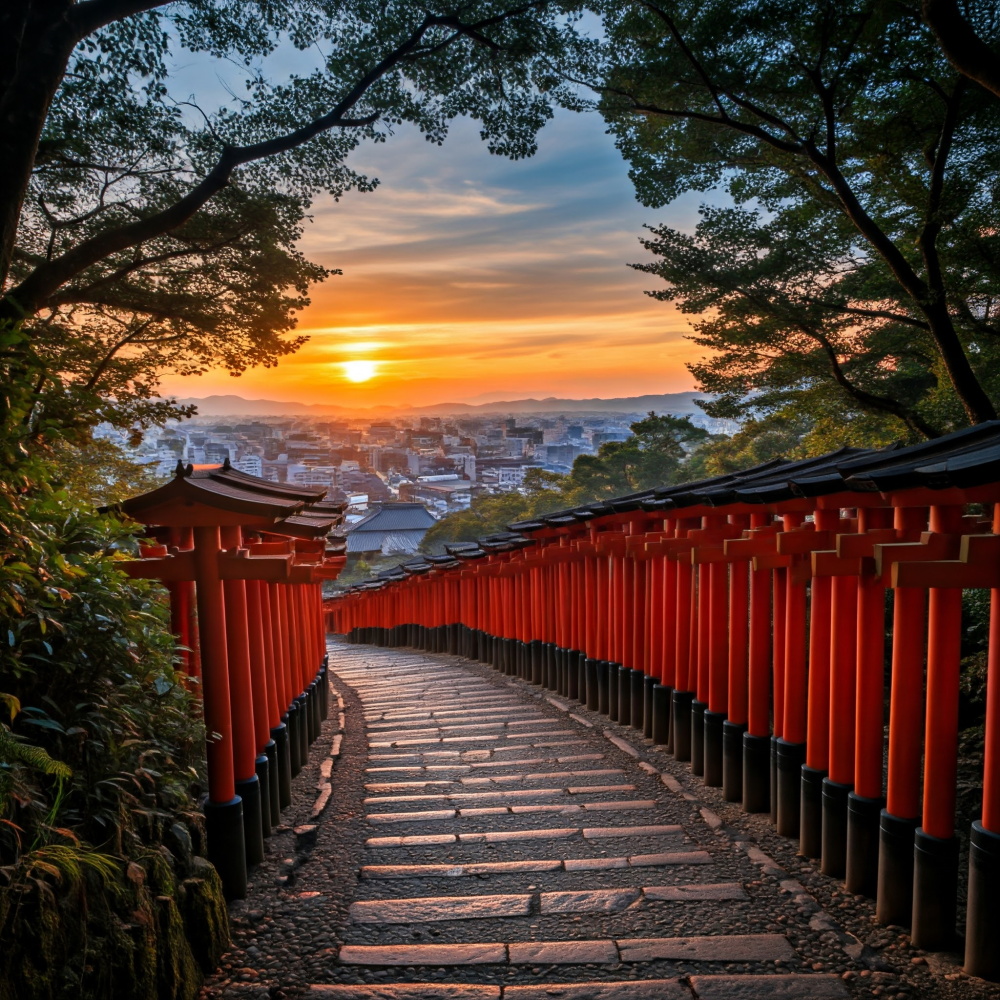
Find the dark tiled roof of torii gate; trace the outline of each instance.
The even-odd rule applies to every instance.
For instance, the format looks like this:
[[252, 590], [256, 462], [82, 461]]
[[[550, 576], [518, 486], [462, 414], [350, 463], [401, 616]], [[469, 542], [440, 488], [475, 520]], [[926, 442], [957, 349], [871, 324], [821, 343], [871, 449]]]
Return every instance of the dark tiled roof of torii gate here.
[[845, 464], [840, 470], [848, 487], [862, 491], [893, 491], [924, 487], [932, 489], [957, 488], [963, 489], [997, 482], [1000, 478], [1000, 420], [985, 422], [944, 437], [890, 453], [881, 461]]
[[314, 538], [328, 534], [342, 519], [343, 505], [323, 503], [326, 488], [275, 483], [243, 473], [231, 467], [227, 460], [223, 465], [196, 468], [179, 462], [172, 480], [159, 488], [121, 502], [115, 508], [138, 520], [153, 523], [162, 518], [162, 510], [188, 508], [194, 505], [273, 522], [269, 530], [302, 538]]
[[558, 511], [529, 520], [509, 524], [508, 528], [513, 532], [533, 532], [552, 527], [562, 527], [618, 513], [629, 513], [633, 511], [655, 513], [674, 508], [674, 497], [685, 495], [697, 489], [708, 489], [743, 480], [758, 474], [772, 473], [793, 464], [788, 459], [773, 459], [745, 471], [720, 475], [689, 483], [651, 489], [619, 498], [595, 502], [585, 506]]
[[775, 503], [795, 497], [789, 485], [789, 479], [797, 473], [821, 472], [836, 468], [839, 463], [847, 459], [872, 454], [870, 450], [854, 448], [843, 448], [817, 457], [788, 463], [777, 469], [759, 472], [755, 474], [737, 476], [730, 484], [706, 490], [693, 490], [674, 499], [676, 507], [682, 506], [682, 499], [687, 502], [722, 506], [738, 502], [758, 504]]
[[164, 485], [146, 493], [123, 501], [114, 507], [142, 522], [149, 512], [173, 507], [180, 508], [198, 505], [235, 514], [278, 521], [297, 513], [305, 506], [306, 500], [300, 497], [249, 489], [225, 477], [214, 476], [207, 470], [193, 470], [191, 466], [179, 466], [174, 478]]

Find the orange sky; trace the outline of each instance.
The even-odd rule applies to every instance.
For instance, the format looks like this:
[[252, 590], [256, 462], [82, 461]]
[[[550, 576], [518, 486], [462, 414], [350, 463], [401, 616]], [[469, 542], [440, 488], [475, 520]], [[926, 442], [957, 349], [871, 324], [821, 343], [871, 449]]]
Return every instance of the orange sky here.
[[[250, 371], [236, 380], [222, 371], [194, 378], [165, 378], [163, 391], [185, 397], [231, 392], [246, 397], [363, 406], [538, 397], [610, 397], [681, 391], [695, 386], [683, 363], [697, 357], [697, 348], [684, 338], [688, 319], [642, 293], [657, 281], [624, 265], [649, 258], [638, 242], [643, 223], [667, 221], [690, 229], [698, 200], [685, 199], [657, 212], [636, 204], [625, 166], [597, 117], [562, 113], [541, 133], [539, 154], [517, 164], [490, 156], [471, 124], [459, 123], [443, 147], [432, 146], [411, 132], [391, 137], [386, 145], [360, 150], [354, 165], [382, 180], [375, 193], [318, 201], [301, 246], [308, 258], [345, 272], [312, 290], [313, 305], [300, 316], [299, 330], [311, 338], [306, 346], [275, 369]], [[345, 362], [372, 362], [351, 369], [363, 382], [349, 380]]]

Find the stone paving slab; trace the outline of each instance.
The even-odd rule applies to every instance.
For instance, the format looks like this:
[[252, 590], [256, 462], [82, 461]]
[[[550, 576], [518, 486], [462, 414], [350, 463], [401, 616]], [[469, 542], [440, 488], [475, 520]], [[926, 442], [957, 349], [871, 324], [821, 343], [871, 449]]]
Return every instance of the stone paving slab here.
[[618, 962], [618, 952], [612, 940], [597, 940], [575, 941], [564, 941], [521, 942], [508, 944], [509, 960], [512, 964], [586, 964], [590, 963], [609, 964]]
[[[582, 811], [580, 804], [570, 804], [562, 803], [558, 804], [543, 805], [539, 804], [533, 805], [518, 805], [509, 807], [511, 815], [522, 815], [542, 813], [557, 813], [561, 815], [567, 815], [573, 813], [578, 813]], [[462, 815], [466, 815], [466, 810], [460, 810]]]
[[[711, 863], [711, 856], [705, 851], [692, 851], [627, 857], [567, 859], [525, 860], [505, 862], [485, 862], [461, 864], [369, 865], [361, 867], [362, 878], [460, 877], [487, 874], [504, 874], [516, 872], [575, 871], [584, 871], [666, 866], [673, 865], [699, 865]], [[659, 891], [659, 887], [650, 887], [649, 891]]]
[[844, 1000], [848, 995], [847, 987], [840, 977], [827, 974], [789, 974], [785, 975], [734, 975], [714, 976], [696, 975], [691, 977], [691, 986], [699, 1000]]
[[[457, 810], [432, 810], [366, 814], [366, 819], [375, 825], [384, 824], [438, 821], [479, 816], [515, 816], [530, 812], [549, 812], [572, 813], [587, 809], [590, 803], [569, 803], [553, 807], [535, 805], [523, 806], [501, 806], [484, 809], [474, 807]], [[586, 839], [602, 839], [618, 837], [660, 836], [683, 833], [683, 828], [679, 826], [651, 826], [642, 827], [596, 827], [573, 831], [581, 832]], [[521, 833], [537, 837], [545, 833], [542, 829], [526, 831], [508, 831], [503, 834], [509, 839], [517, 839]], [[480, 833], [460, 833], [459, 837], [468, 840], [480, 839]], [[607, 808], [613, 808], [616, 804], [628, 809], [631, 803], [600, 803]], [[652, 808], [656, 804], [648, 805], [644, 803], [640, 808]]]
[[370, 838], [366, 841], [366, 846], [371, 847], [406, 846], [437, 846], [457, 843], [457, 838], [455, 834], [440, 834], [436, 835], [426, 835], [394, 836]]
[[613, 734], [609, 731], [605, 730], [603, 735], [619, 749], [633, 757], [638, 758], [639, 754], [637, 750], [627, 741]]
[[507, 949], [505, 943], [456, 943], [452, 944], [382, 945], [343, 945], [338, 957], [339, 963], [384, 966], [438, 966], [506, 963]]
[[566, 839], [578, 835], [581, 831], [577, 828], [554, 828], [550, 829], [462, 833], [458, 835], [460, 841], [464, 843], [482, 842], [487, 843], [503, 843], [515, 841], [534, 840]]
[[[550, 772], [524, 773], [484, 776], [474, 776], [462, 775], [450, 782], [443, 780], [434, 783], [459, 783], [465, 786], [475, 786], [497, 784], [511, 784], [530, 781], [555, 781], [573, 779], [617, 776], [625, 773], [620, 769], [605, 768], [597, 769]], [[595, 791], [619, 786], [580, 786], [586, 791]], [[623, 786], [633, 791], [635, 786]], [[521, 761], [522, 765], [534, 762]], [[415, 786], [421, 782], [411, 782]]]
[[598, 839], [624, 837], [638, 837], [668, 835], [683, 833], [683, 828], [679, 825], [649, 825], [632, 827], [625, 826], [615, 827], [599, 827], [587, 828], [583, 830], [583, 836], [587, 839]]
[[552, 731], [552, 730], [533, 732], [512, 734], [508, 734], [508, 738], [516, 738], [520, 739], [559, 736], [569, 735], [574, 736], [578, 735], [576, 730], [568, 729]]
[[409, 812], [401, 812], [374, 814], [369, 814], [365, 817], [370, 824], [384, 824], [410, 822], [424, 822], [432, 820], [442, 820], [456, 818], [457, 812], [453, 810], [444, 810]]
[[567, 859], [562, 863], [565, 871], [589, 871], [619, 869], [627, 869], [629, 865], [628, 859], [624, 856], [614, 858], [599, 858]]
[[501, 943], [408, 944], [370, 945], [344, 944], [338, 957], [339, 963], [366, 965], [442, 966], [497, 963], [522, 964], [614, 964], [618, 962], [647, 962], [661, 960], [708, 962], [768, 962], [789, 960], [795, 955], [786, 938], [776, 934], [722, 935], [668, 938], [537, 941]]
[[583, 803], [583, 809], [592, 811], [599, 810], [628, 810], [651, 809], [655, 808], [657, 804], [656, 800], [649, 799], [647, 800], [613, 801], [605, 802], [591, 802]]
[[553, 860], [498, 862], [492, 863], [486, 862], [461, 865], [374, 865], [364, 866], [361, 870], [362, 877], [369, 878], [455, 877], [466, 875], [497, 874], [516, 872], [543, 872], [563, 869], [563, 862], [557, 859]]
[[614, 913], [626, 909], [638, 901], [643, 896], [642, 889], [594, 889], [557, 892], [544, 892], [540, 894], [540, 908], [542, 914], [565, 913]]
[[363, 799], [363, 805], [383, 805], [393, 803], [442, 801], [459, 802], [494, 801], [565, 795], [566, 790], [561, 788], [540, 788], [535, 789], [495, 790], [480, 792], [435, 793], [404, 795], [386, 795]]
[[354, 924], [420, 923], [440, 921], [527, 916], [531, 912], [532, 894], [516, 895], [493, 895], [462, 897], [422, 897], [418, 898], [366, 901], [356, 901], [350, 906], [349, 916]]
[[685, 852], [676, 852], [629, 856], [629, 865], [633, 867], [641, 867], [678, 864], [676, 865], [711, 864], [711, 855], [705, 851], [689, 851]]
[[502, 987], [494, 985], [417, 983], [398, 983], [373, 986], [365, 985], [344, 985], [336, 984], [310, 985], [310, 995], [333, 998], [337, 1000], [500, 1000]]
[[789, 960], [794, 957], [794, 952], [785, 936], [777, 934], [751, 934], [747, 935], [719, 935], [669, 938], [626, 939], [617, 941], [622, 962], [652, 961], [660, 959], [700, 961], [717, 961], [732, 962]]
[[[436, 896], [356, 901], [351, 905], [349, 913], [352, 922], [358, 924], [391, 924], [439, 922], [453, 920], [523, 917], [533, 913], [534, 893], [455, 896]], [[722, 883], [710, 885], [688, 885], [568, 890], [542, 892], [537, 895], [539, 912], [543, 915], [562, 914], [605, 914], [622, 912], [642, 900], [685, 903], [715, 900], [745, 899], [746, 895], [739, 884]], [[513, 868], [508, 865], [501, 869], [488, 865], [478, 867], [472, 874], [509, 874], [513, 872], [538, 871], [537, 866]]]

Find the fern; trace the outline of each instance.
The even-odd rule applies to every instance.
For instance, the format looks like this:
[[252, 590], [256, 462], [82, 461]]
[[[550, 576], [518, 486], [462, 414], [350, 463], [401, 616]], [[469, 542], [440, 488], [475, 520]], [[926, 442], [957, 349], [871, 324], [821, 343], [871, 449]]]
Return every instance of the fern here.
[[0, 764], [20, 764], [54, 778], [61, 782], [72, 777], [72, 771], [66, 764], [51, 757], [44, 749], [25, 742], [15, 735], [4, 725], [0, 723]]

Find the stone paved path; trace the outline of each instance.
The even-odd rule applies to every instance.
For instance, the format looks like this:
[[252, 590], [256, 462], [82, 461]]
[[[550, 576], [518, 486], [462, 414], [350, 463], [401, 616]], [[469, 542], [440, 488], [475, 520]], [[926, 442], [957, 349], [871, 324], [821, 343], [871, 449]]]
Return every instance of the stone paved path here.
[[356, 898], [352, 901], [338, 959], [340, 969], [377, 974], [373, 982], [314, 984], [317, 994], [346, 997], [499, 997], [502, 992], [523, 997], [680, 998], [847, 998], [833, 952], [843, 954], [841, 940], [820, 941], [817, 912], [761, 869], [768, 861], [721, 833], [716, 816], [685, 799], [675, 781], [644, 759], [643, 740], [562, 699], [458, 658], [340, 645], [330, 655], [335, 674], [361, 697], [368, 749], [363, 806], [370, 832]]
[[346, 711], [330, 718], [297, 785], [292, 808], [268, 847], [268, 859], [254, 873], [251, 898], [233, 908], [235, 948], [202, 996], [264, 998], [327, 996], [350, 1000], [784, 1000], [829, 1000], [877, 996], [977, 1000], [994, 994], [987, 985], [965, 979], [952, 959], [912, 951], [901, 928], [876, 928], [870, 902], [849, 896], [795, 854], [795, 842], [775, 837], [765, 817], [747, 817], [635, 731], [531, 685], [459, 657], [334, 643], [330, 645], [331, 672]]

